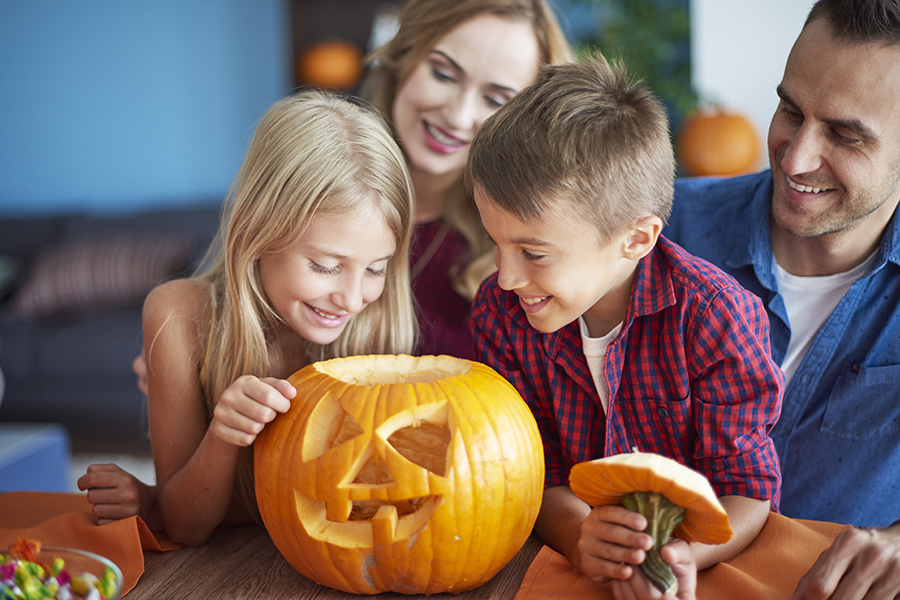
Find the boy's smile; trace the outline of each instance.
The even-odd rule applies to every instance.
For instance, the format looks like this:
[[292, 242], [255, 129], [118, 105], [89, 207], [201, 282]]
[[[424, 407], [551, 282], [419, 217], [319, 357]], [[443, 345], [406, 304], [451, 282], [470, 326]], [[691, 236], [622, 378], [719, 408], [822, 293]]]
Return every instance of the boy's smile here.
[[498, 269], [498, 284], [502, 289], [516, 293], [530, 324], [544, 333], [556, 331], [583, 316], [592, 337], [605, 335], [623, 320], [628, 305], [636, 261], [623, 252], [626, 236], [618, 236], [608, 245], [601, 245], [596, 227], [583, 219], [574, 219], [571, 212], [558, 207], [548, 210], [543, 217], [525, 221], [499, 207], [476, 184], [475, 198], [485, 229], [496, 244], [495, 259]]

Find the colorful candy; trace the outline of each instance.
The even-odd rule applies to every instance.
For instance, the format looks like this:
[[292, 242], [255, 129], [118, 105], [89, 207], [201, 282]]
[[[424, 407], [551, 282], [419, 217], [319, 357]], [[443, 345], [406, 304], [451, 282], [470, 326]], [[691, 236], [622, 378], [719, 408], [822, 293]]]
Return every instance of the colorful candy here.
[[100, 578], [89, 572], [72, 576], [68, 571], [62, 558], [56, 557], [51, 566], [38, 562], [36, 558], [40, 550], [40, 542], [23, 539], [10, 546], [10, 553], [0, 555], [0, 600], [101, 600], [114, 596], [117, 590], [117, 574], [111, 567], [107, 567]]

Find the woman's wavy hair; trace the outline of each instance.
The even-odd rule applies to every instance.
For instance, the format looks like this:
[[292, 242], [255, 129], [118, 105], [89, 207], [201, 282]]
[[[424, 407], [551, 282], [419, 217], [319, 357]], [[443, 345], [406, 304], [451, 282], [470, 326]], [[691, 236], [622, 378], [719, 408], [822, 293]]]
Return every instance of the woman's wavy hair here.
[[[367, 73], [362, 86], [362, 95], [374, 104], [390, 124], [396, 92], [410, 76], [415, 68], [450, 31], [472, 18], [486, 14], [512, 20], [524, 20], [531, 23], [537, 39], [541, 64], [558, 64], [571, 61], [571, 49], [552, 9], [546, 0], [409, 0], [399, 14], [399, 28], [393, 39], [367, 56]], [[451, 273], [459, 292], [471, 299], [481, 281], [495, 269], [493, 261], [493, 248], [486, 238], [474, 200], [468, 193], [461, 177], [445, 218], [460, 233], [469, 244], [471, 260], [459, 273]]]
[[[212, 321], [201, 376], [209, 417], [226, 387], [246, 373], [266, 378], [270, 373], [269, 349], [282, 321], [271, 305], [260, 280], [259, 259], [286, 250], [300, 239], [315, 217], [345, 215], [374, 210], [383, 215], [397, 242], [396, 254], [389, 261], [383, 294], [351, 319], [337, 340], [325, 346], [309, 343], [303, 349], [309, 362], [358, 354], [386, 354], [409, 353], [415, 344], [416, 328], [410, 288], [408, 257], [413, 215], [412, 190], [404, 156], [377, 112], [340, 96], [318, 91], [305, 91], [279, 101], [270, 108], [260, 122], [226, 202], [219, 233], [206, 262], [211, 266], [200, 275], [211, 283]], [[242, 453], [235, 492], [243, 505], [257, 515], [252, 473], [252, 451]]]

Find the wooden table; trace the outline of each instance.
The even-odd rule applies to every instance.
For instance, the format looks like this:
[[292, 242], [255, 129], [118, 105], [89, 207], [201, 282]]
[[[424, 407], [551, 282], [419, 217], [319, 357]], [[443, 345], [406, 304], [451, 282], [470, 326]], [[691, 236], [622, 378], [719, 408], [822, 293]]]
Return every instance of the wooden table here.
[[[205, 545], [195, 548], [186, 547], [168, 552], [145, 551], [145, 571], [135, 588], [125, 596], [125, 600], [161, 599], [171, 600], [205, 598], [245, 600], [264, 599], [324, 600], [358, 598], [364, 597], [334, 590], [317, 584], [301, 575], [284, 559], [271, 540], [265, 529], [260, 526], [245, 526], [224, 529], [215, 533]], [[529, 566], [543, 545], [533, 534], [511, 562], [493, 578], [482, 586], [460, 594], [442, 594], [410, 596], [393, 593], [377, 594], [378, 600], [419, 598], [473, 600], [511, 600], [515, 595]]]

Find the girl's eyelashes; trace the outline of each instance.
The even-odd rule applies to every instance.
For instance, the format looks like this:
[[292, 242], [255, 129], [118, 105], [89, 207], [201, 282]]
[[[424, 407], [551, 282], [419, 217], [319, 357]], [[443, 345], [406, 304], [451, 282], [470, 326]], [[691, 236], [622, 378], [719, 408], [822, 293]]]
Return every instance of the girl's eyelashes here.
[[[325, 267], [313, 261], [310, 261], [309, 265], [314, 272], [325, 275], [332, 275], [337, 274], [340, 270], [340, 266], [330, 267]], [[366, 273], [371, 276], [378, 277], [383, 277], [386, 275], [387, 267], [383, 267], [379, 269], [371, 268], [366, 268]]]
[[310, 268], [314, 271], [321, 274], [334, 274], [338, 272], [339, 268], [337, 267], [332, 267], [328, 268], [318, 264], [310, 260]]

